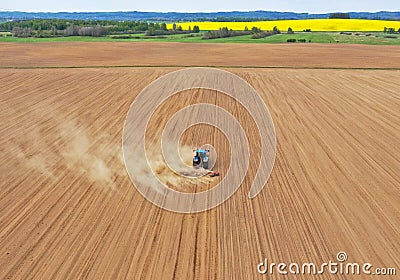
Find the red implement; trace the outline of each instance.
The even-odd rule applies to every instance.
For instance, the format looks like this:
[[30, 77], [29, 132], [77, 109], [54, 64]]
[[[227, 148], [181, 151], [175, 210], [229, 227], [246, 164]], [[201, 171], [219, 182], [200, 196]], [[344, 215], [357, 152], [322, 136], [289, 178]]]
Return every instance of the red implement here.
[[215, 177], [220, 175], [220, 173], [215, 171], [211, 171], [206, 174], [209, 175], [211, 177]]

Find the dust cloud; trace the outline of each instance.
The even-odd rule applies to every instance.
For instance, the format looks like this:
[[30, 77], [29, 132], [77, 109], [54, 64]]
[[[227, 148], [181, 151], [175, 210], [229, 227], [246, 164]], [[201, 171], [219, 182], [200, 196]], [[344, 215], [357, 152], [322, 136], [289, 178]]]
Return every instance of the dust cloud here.
[[[10, 148], [7, 152], [12, 154], [27, 170], [35, 171], [47, 177], [57, 177], [60, 172], [69, 172], [75, 176], [86, 177], [89, 181], [98, 183], [97, 185], [108, 190], [114, 190], [116, 186], [115, 182], [118, 176], [127, 176], [120, 142], [116, 143], [112, 136], [103, 132], [89, 134], [88, 129], [77, 122], [57, 112], [46, 116], [40, 115], [35, 116], [39, 122], [52, 122], [51, 132], [39, 130], [38, 126], [28, 127], [22, 127], [26, 137], [10, 139], [8, 144]], [[128, 161], [133, 161], [139, 171], [135, 178], [142, 184], [152, 187], [157, 186], [156, 181], [160, 182], [172, 189], [191, 192], [196, 186], [209, 184], [213, 180], [206, 176], [207, 170], [200, 168], [196, 169], [192, 167], [193, 147], [186, 145], [179, 145], [175, 150], [170, 149], [172, 145], [167, 145], [167, 151], [164, 151], [164, 155], [173, 156], [173, 161], [181, 163], [176, 166], [168, 166], [165, 160], [160, 146], [153, 146], [146, 149], [147, 159], [124, 159]]]
[[85, 131], [77, 126], [73, 121], [62, 122], [58, 127], [61, 138], [65, 141], [65, 147], [61, 152], [67, 167], [70, 170], [78, 169], [88, 174], [88, 175], [91, 180], [111, 184], [113, 183], [114, 174], [106, 164], [105, 159], [111, 157], [104, 152], [102, 145], [94, 145], [95, 139], [90, 139]]
[[[29, 170], [37, 172], [48, 177], [56, 176], [61, 172], [70, 172], [79, 176], [84, 176], [90, 181], [99, 183], [100, 186], [107, 186], [106, 189], [115, 189], [115, 181], [117, 177], [126, 175], [125, 169], [123, 165], [122, 152], [120, 145], [114, 143], [110, 135], [103, 133], [89, 135], [87, 131], [84, 127], [80, 127], [75, 121], [54, 113], [46, 116], [40, 115], [34, 117], [40, 122], [50, 122], [55, 124], [51, 128], [55, 133], [40, 131], [37, 126], [29, 127], [27, 125], [22, 127], [25, 137], [18, 137], [8, 140], [9, 149], [5, 152], [10, 154]], [[110, 161], [116, 163], [115, 158], [119, 164], [114, 164], [111, 169], [109, 165]]]
[[[165, 186], [176, 191], [189, 192], [194, 192], [201, 186], [208, 186], [213, 182], [212, 178], [205, 176], [208, 171], [202, 168], [193, 168], [192, 164], [193, 148], [186, 145], [182, 145], [178, 147], [178, 151], [171, 147], [176, 147], [176, 144], [164, 145], [168, 148], [164, 152], [164, 156], [159, 143], [158, 143], [146, 148], [146, 154], [147, 158], [142, 159], [136, 158], [129, 158], [125, 153], [125, 162], [130, 166], [135, 165], [135, 173], [130, 173], [134, 182], [143, 186], [151, 188], [159, 193], [163, 193], [164, 190], [156, 189], [160, 182]], [[178, 163], [172, 167], [168, 165], [164, 158], [166, 155], [170, 156], [169, 162]], [[124, 148], [133, 150], [142, 149], [144, 147], [133, 146]], [[131, 154], [138, 154], [138, 152], [130, 153]]]

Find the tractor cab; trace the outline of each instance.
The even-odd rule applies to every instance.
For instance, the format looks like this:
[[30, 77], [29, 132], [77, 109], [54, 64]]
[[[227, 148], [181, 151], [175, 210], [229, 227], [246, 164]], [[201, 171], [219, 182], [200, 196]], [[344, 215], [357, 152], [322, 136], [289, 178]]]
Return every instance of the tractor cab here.
[[196, 167], [203, 167], [204, 169], [208, 169], [208, 162], [209, 158], [208, 156], [209, 150], [201, 149], [198, 149], [194, 150], [195, 154], [193, 158], [193, 166]]

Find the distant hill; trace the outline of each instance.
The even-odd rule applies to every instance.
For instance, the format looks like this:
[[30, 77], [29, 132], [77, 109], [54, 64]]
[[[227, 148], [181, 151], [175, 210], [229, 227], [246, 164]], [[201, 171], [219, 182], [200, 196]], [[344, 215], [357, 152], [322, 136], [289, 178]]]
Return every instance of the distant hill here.
[[[70, 19], [99, 20], [138, 20], [161, 21], [247, 21], [266, 20], [289, 19], [307, 19], [328, 18], [330, 13], [320, 14], [297, 13], [289, 12], [259, 11], [240, 12], [242, 11], [202, 13], [185, 13], [169, 12], [165, 13], [155, 12], [141, 12], [137, 11], [127, 12], [61, 12], [55, 13], [41, 12], [37, 13], [29, 12], [7, 11], [0, 11], [0, 20], [4, 21], [9, 20], [36, 19]], [[396, 20], [400, 20], [400, 12], [392, 12], [383, 11], [374, 13], [364, 12], [349, 12], [351, 18]]]

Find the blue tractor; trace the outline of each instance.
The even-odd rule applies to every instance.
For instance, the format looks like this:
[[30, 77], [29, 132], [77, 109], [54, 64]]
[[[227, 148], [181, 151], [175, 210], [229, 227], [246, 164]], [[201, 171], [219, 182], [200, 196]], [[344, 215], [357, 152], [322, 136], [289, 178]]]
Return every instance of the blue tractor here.
[[203, 149], [196, 149], [194, 150], [195, 154], [193, 158], [193, 167], [201, 167], [205, 169], [208, 169], [209, 167], [209, 154], [208, 156], [209, 150]]

